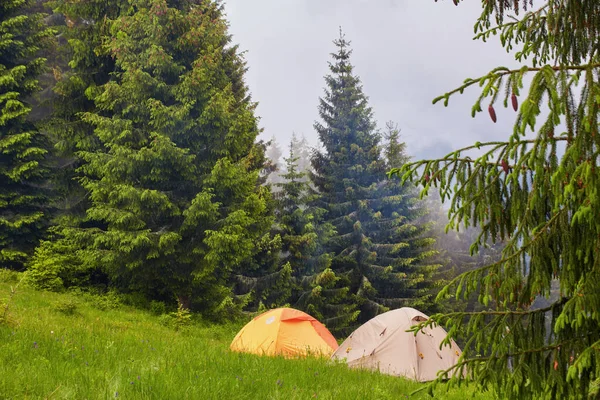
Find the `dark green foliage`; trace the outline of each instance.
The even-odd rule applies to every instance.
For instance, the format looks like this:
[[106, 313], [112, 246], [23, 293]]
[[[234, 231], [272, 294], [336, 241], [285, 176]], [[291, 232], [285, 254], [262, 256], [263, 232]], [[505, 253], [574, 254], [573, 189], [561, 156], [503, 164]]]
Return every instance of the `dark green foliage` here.
[[45, 119], [44, 127], [53, 143], [52, 183], [55, 196], [53, 203], [55, 212], [49, 237], [38, 248], [29, 269], [28, 279], [33, 286], [55, 290], [67, 287], [93, 284], [106, 285], [107, 277], [100, 269], [86, 262], [81, 256], [81, 249], [86, 245], [83, 241], [67, 235], [67, 230], [80, 226], [96, 226], [93, 222], [86, 219], [85, 211], [90, 205], [88, 194], [78, 179], [82, 175], [76, 171], [83, 163], [77, 151], [98, 149], [101, 144], [94, 133], [94, 126], [82, 119], [83, 113], [97, 110], [94, 101], [98, 86], [106, 83], [115, 67], [114, 60], [102, 43], [108, 29], [107, 17], [115, 18], [127, 4], [127, 0], [94, 0], [83, 2], [73, 2], [65, 0], [44, 1], [54, 12], [46, 18], [47, 23], [56, 25], [58, 47], [49, 55], [52, 74], [50, 81], [51, 94], [47, 94], [43, 104], [50, 107], [52, 113]]
[[82, 2], [75, 2], [64, 0], [55, 0], [47, 2], [54, 7], [53, 14], [48, 19], [48, 23], [55, 23], [60, 34], [58, 40], [60, 45], [53, 53], [51, 66], [54, 79], [52, 89], [53, 95], [47, 100], [52, 112], [45, 125], [55, 146], [55, 156], [53, 172], [53, 183], [57, 196], [55, 206], [59, 211], [60, 225], [73, 225], [81, 220], [89, 204], [86, 198], [86, 192], [77, 180], [76, 170], [82, 163], [76, 152], [98, 148], [100, 144], [94, 133], [94, 126], [82, 119], [82, 113], [96, 111], [94, 99], [98, 93], [98, 87], [107, 83], [115, 67], [115, 61], [103, 43], [104, 38], [108, 33], [108, 20], [116, 18], [127, 5], [127, 0], [94, 0]]
[[[269, 233], [265, 233], [255, 244], [257, 250], [253, 257], [249, 258], [240, 264], [234, 271], [233, 277], [235, 298], [237, 303], [246, 310], [253, 311], [266, 308], [270, 309], [287, 305], [291, 294], [292, 283], [291, 278], [291, 269], [288, 263], [282, 262], [280, 255], [282, 244], [281, 236], [276, 230], [272, 229], [275, 222], [274, 210], [277, 202], [269, 196], [265, 196], [264, 200], [267, 207], [263, 215], [265, 228], [271, 228]], [[266, 156], [263, 161], [268, 166]]]
[[[258, 185], [258, 178], [264, 162], [264, 147], [254, 144], [258, 130], [251, 103], [243, 79], [245, 65], [230, 40], [220, 6], [211, 1], [179, 2], [132, 0], [129, 7], [117, 16], [107, 15], [100, 30], [101, 52], [110, 56], [116, 66], [107, 81], [88, 86], [84, 94], [95, 103], [81, 118], [81, 123], [93, 127], [92, 146], [79, 146], [77, 154], [82, 161], [80, 183], [89, 193], [90, 206], [86, 209], [86, 221], [62, 228], [63, 242], [72, 245], [85, 270], [99, 270], [108, 276], [110, 285], [125, 291], [133, 291], [158, 300], [170, 300], [176, 296], [181, 306], [199, 309], [207, 316], [216, 318], [231, 301], [232, 274], [243, 273], [240, 269], [269, 244], [269, 190]], [[59, 251], [57, 257], [64, 257], [66, 253]]]
[[[599, 115], [600, 99], [598, 20], [600, 16], [600, 2], [547, 0], [515, 20], [502, 18], [509, 9], [519, 10], [520, 2], [482, 1], [483, 12], [475, 27], [478, 38], [487, 39], [498, 33], [505, 48], [521, 47], [515, 55], [520, 62], [531, 59], [532, 65], [516, 70], [500, 67], [479, 78], [466, 80], [460, 87], [434, 100], [448, 102], [450, 96], [476, 85], [484, 89], [472, 108], [473, 115], [481, 112], [483, 101], [493, 121], [495, 117], [494, 105], [503, 97], [505, 107], [510, 103], [517, 113], [513, 133], [504, 141], [480, 143], [456, 151], [441, 159], [411, 163], [391, 172], [423, 184], [425, 192], [436, 186], [442, 198], [451, 199], [449, 228], [458, 228], [459, 224], [481, 226], [481, 233], [471, 246], [474, 253], [485, 243], [506, 241], [501, 260], [462, 274], [439, 293], [440, 300], [451, 294], [467, 297], [476, 292], [486, 311], [467, 313], [461, 312], [435, 316], [431, 321], [448, 325], [450, 334], [465, 333], [469, 341], [459, 366], [468, 368], [471, 376], [483, 387], [491, 385], [500, 398], [520, 399], [531, 398], [597, 398], [600, 387], [600, 291], [600, 210], [598, 160], [600, 153]], [[528, 94], [523, 91], [525, 75], [531, 77]], [[482, 155], [477, 158], [469, 157], [476, 148]]]
[[322, 221], [325, 210], [311, 205], [315, 195], [311, 189], [305, 173], [298, 170], [298, 162], [300, 158], [297, 154], [298, 142], [294, 134], [289, 147], [289, 156], [285, 159], [285, 171], [281, 176], [284, 182], [276, 184], [279, 189], [276, 194], [277, 206], [276, 212], [277, 220], [277, 229], [282, 238], [282, 262], [289, 264], [291, 277], [294, 284], [293, 290], [289, 299], [292, 305], [310, 312], [317, 318], [323, 318], [318, 310], [308, 308], [313, 300], [313, 295], [324, 289], [317, 281], [321, 282], [320, 274], [331, 266], [331, 254], [325, 253], [322, 244], [331, 238], [334, 232], [333, 227], [329, 224]]
[[28, 8], [30, 4], [25, 0], [3, 0], [0, 4], [0, 268], [22, 269], [43, 234], [47, 224], [47, 210], [45, 206], [48, 194], [43, 185], [45, 174], [44, 162], [47, 152], [48, 143], [28, 117], [31, 111], [30, 96], [39, 90], [38, 78], [44, 67], [45, 60], [39, 56], [40, 49], [48, 43], [53, 32], [43, 26], [41, 15], [34, 13]]
[[[373, 222], [365, 225], [370, 234], [373, 245], [372, 249], [378, 253], [374, 265], [385, 266], [388, 270], [370, 280], [379, 280], [375, 287], [385, 287], [386, 291], [380, 288], [378, 296], [386, 307], [395, 308], [402, 306], [410, 306], [428, 312], [433, 306], [433, 295], [439, 286], [437, 271], [441, 265], [435, 260], [438, 250], [434, 247], [435, 241], [431, 227], [427, 220], [428, 211], [425, 202], [418, 199], [418, 194], [415, 189], [393, 179], [387, 179], [379, 185], [376, 194], [380, 199], [371, 201], [371, 206], [375, 212]], [[384, 152], [387, 169], [394, 165], [402, 165], [410, 159], [405, 152], [406, 144], [400, 141], [400, 132], [395, 124], [388, 122], [386, 126]]]
[[[330, 65], [331, 74], [326, 77], [325, 97], [320, 99], [319, 112], [322, 121], [314, 124], [324, 148], [323, 152], [316, 152], [312, 162], [316, 173], [310, 175], [320, 197], [314, 204], [326, 210], [326, 222], [331, 223], [337, 232], [326, 244], [326, 251], [334, 254], [330, 270], [320, 278], [329, 288], [321, 293], [325, 300], [316, 307], [328, 325], [338, 332], [347, 332], [354, 321], [363, 322], [388, 309], [407, 305], [422, 307], [430, 296], [428, 279], [438, 267], [426, 263], [427, 258], [435, 253], [430, 247], [433, 240], [426, 237], [426, 227], [415, 222], [423, 212], [414, 193], [386, 177], [386, 161], [381, 154], [380, 136], [376, 129], [372, 113], [358, 77], [354, 75], [350, 59], [349, 43], [342, 35], [335, 42], [337, 50]], [[397, 133], [390, 137], [386, 153], [391, 160], [405, 159]]]
[[115, 19], [127, 5], [127, 0], [93, 0], [82, 2], [57, 0], [45, 2], [54, 8], [53, 12], [47, 19], [47, 23], [55, 25], [59, 34], [57, 38], [59, 45], [48, 54], [52, 73], [50, 77], [46, 77], [51, 93], [46, 93], [41, 105], [50, 109], [50, 115], [45, 118], [44, 126], [54, 147], [51, 169], [51, 180], [54, 196], [52, 204], [54, 209], [53, 222], [48, 240], [43, 242], [37, 250], [30, 267], [30, 281], [35, 286], [54, 290], [65, 287], [95, 284], [106, 286], [107, 278], [102, 269], [88, 263], [81, 257], [80, 250], [86, 245], [81, 240], [68, 235], [68, 230], [80, 226], [98, 226], [94, 221], [86, 220], [85, 212], [90, 205], [87, 191], [78, 179], [82, 175], [76, 171], [83, 164], [78, 151], [99, 149], [101, 144], [94, 132], [94, 126], [82, 118], [83, 113], [98, 111], [94, 99], [99, 93], [98, 87], [108, 82], [115, 67], [115, 61], [103, 43], [104, 37], [108, 34], [109, 18]]

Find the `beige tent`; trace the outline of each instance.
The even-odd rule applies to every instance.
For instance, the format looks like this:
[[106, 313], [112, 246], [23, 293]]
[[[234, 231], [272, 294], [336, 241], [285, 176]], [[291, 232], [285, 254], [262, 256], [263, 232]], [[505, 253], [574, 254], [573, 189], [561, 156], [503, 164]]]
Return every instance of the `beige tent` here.
[[415, 336], [413, 332], [406, 332], [411, 326], [428, 319], [426, 315], [412, 308], [400, 308], [379, 315], [370, 320], [354, 331], [339, 347], [332, 355], [332, 359], [346, 360], [350, 367], [374, 369], [387, 374], [405, 377], [419, 381], [429, 381], [436, 378], [438, 371], [447, 369], [456, 364], [461, 351], [454, 341], [440, 349], [440, 344], [447, 334], [445, 330], [438, 326], [430, 328], [425, 328]]

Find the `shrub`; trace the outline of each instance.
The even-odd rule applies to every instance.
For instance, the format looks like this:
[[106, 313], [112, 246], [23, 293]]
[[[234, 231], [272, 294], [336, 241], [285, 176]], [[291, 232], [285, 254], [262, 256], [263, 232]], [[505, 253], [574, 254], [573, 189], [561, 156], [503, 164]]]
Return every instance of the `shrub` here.
[[4, 268], [0, 268], [0, 282], [5, 283], [17, 283], [23, 275], [23, 273], [21, 273]]
[[77, 313], [78, 304], [79, 303], [71, 299], [65, 299], [59, 301], [54, 304], [54, 309], [59, 312], [66, 315], [73, 315]]
[[156, 301], [151, 301], [150, 304], [150, 310], [153, 314], [158, 315], [162, 315], [166, 313], [166, 307], [164, 302]]

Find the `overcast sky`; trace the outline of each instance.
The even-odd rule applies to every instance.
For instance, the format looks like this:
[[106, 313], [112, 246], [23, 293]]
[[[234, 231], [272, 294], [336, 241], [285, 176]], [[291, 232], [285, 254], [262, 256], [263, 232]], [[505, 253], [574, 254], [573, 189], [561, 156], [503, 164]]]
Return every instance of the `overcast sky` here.
[[331, 52], [335, 51], [332, 40], [338, 37], [340, 25], [353, 47], [352, 63], [362, 82], [379, 127], [384, 128], [386, 121], [392, 120], [398, 123], [403, 140], [407, 142], [409, 154], [417, 158], [429, 158], [443, 155], [460, 146], [506, 136], [512, 129], [515, 112], [497, 105], [498, 122], [493, 124], [486, 111], [471, 119], [470, 109], [479, 92], [474, 88], [462, 95], [453, 96], [447, 109], [440, 103], [432, 105], [433, 98], [460, 85], [464, 78], [482, 76], [497, 65], [518, 66], [515, 60], [500, 47], [496, 37], [490, 42], [473, 41], [473, 26], [480, 12], [480, 1], [465, 2], [456, 7], [451, 0], [436, 2], [432, 0], [226, 0], [225, 7], [234, 41], [245, 51], [249, 69], [246, 79], [254, 100], [260, 103], [257, 110], [264, 138], [275, 136], [282, 147], [286, 147], [293, 132], [304, 134], [314, 146], [319, 141], [312, 125], [318, 117], [317, 110], [318, 98], [322, 95]]

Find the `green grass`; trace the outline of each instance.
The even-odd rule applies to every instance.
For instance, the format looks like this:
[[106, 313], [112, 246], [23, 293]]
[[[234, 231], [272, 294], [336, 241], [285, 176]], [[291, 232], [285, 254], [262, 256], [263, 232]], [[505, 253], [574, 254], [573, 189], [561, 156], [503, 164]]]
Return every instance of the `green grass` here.
[[[100, 307], [97, 300], [74, 295], [42, 292], [20, 286], [10, 301], [10, 288], [16, 284], [0, 277], [0, 320], [5, 306], [9, 300], [8, 318], [0, 324], [0, 398], [5, 399], [301, 399], [401, 399], [419, 387], [419, 383], [366, 371], [349, 370], [346, 366], [316, 359], [291, 360], [255, 356], [230, 352], [227, 347], [241, 325], [209, 325], [197, 322], [179, 331], [160, 323], [161, 318], [150, 313], [122, 306], [115, 309]], [[463, 399], [472, 395], [479, 399], [491, 398], [490, 393], [476, 394], [464, 387], [437, 393], [437, 398]], [[422, 391], [414, 398], [429, 398]]]

